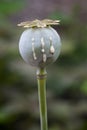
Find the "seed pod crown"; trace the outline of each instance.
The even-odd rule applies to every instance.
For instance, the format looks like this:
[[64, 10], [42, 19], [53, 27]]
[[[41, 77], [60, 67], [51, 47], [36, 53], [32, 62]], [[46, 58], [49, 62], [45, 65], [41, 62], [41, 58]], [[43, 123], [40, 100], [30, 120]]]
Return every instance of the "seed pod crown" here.
[[45, 67], [49, 64], [54, 62], [58, 57], [60, 52], [61, 47], [61, 43], [59, 35], [52, 27], [49, 26], [51, 25], [55, 25], [59, 24], [59, 20], [52, 20], [47, 19], [43, 20], [38, 20], [23, 22], [19, 24], [18, 25], [18, 26], [22, 26], [26, 28], [28, 28], [22, 33], [19, 43], [19, 50], [21, 55], [25, 61], [29, 64], [33, 66], [41, 67]]

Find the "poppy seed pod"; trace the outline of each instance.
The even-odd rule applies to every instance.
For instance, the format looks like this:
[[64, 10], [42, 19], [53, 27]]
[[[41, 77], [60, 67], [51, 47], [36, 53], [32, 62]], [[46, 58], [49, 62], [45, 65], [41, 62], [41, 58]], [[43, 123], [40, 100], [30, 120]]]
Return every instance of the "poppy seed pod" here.
[[[51, 25], [49, 24], [45, 24], [45, 22], [42, 22], [38, 20], [37, 22], [36, 20], [36, 24], [35, 22], [31, 27], [28, 25], [32, 25], [30, 24], [27, 25], [23, 23], [23, 25], [19, 24], [19, 26], [30, 27], [24, 31], [21, 36], [19, 43], [19, 50], [21, 55], [24, 60], [24, 61], [33, 66], [41, 67], [41, 68], [45, 67], [49, 64], [53, 63], [58, 58], [61, 48], [61, 43], [60, 38], [58, 34], [52, 27], [46, 25]], [[24, 26], [25, 25], [27, 26]], [[37, 26], [34, 26], [35, 25]]]

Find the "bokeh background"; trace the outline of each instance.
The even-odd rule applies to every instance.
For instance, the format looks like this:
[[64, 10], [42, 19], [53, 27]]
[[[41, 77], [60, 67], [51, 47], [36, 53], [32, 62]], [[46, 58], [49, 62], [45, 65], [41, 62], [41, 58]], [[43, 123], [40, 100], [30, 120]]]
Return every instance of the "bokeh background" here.
[[0, 130], [40, 130], [39, 108], [38, 99], [38, 93], [36, 77], [36, 69], [29, 66], [23, 61], [19, 53], [18, 46], [19, 39], [21, 34], [24, 30], [23, 28], [17, 27], [17, 24], [23, 21], [29, 20], [49, 18], [54, 19], [61, 19], [60, 26], [56, 26], [54, 27], [58, 32], [61, 37], [62, 47], [60, 56], [56, 62], [52, 65], [47, 68], [48, 75], [47, 82], [47, 94], [48, 114], [48, 118], [49, 130], [87, 130], [87, 0], [0, 0]]

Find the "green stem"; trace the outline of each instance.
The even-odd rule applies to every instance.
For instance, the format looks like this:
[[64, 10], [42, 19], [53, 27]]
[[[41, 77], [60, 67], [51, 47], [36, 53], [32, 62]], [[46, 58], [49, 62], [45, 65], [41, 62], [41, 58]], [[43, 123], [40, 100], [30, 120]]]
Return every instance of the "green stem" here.
[[37, 74], [38, 88], [39, 102], [40, 112], [40, 116], [41, 126], [41, 130], [48, 130], [47, 121], [47, 110], [46, 97], [46, 76], [47, 74], [45, 68], [40, 68], [37, 70]]

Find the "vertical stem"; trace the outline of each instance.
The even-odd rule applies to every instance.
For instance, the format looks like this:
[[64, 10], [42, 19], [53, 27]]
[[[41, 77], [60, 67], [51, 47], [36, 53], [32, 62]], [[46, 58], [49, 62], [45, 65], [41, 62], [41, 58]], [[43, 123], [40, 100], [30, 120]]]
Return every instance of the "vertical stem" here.
[[40, 114], [41, 128], [41, 130], [48, 130], [47, 121], [47, 110], [46, 97], [46, 78], [47, 74], [45, 68], [40, 68], [37, 70], [37, 74], [38, 88], [38, 92], [39, 100]]

